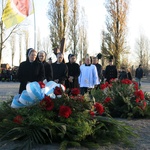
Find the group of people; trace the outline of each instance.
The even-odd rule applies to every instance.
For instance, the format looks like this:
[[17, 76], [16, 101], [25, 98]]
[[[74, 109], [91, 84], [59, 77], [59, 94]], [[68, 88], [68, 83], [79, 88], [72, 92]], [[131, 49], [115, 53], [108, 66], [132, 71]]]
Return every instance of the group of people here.
[[[25, 90], [28, 82], [38, 81], [42, 81], [46, 79], [48, 81], [54, 81], [57, 83], [65, 85], [66, 89], [76, 88], [80, 88], [81, 90], [81, 94], [82, 94], [86, 93], [89, 88], [94, 88], [94, 86], [100, 84], [99, 80], [100, 72], [98, 72], [95, 65], [91, 64], [91, 58], [87, 56], [85, 59], [85, 64], [80, 65], [76, 63], [76, 57], [74, 54], [70, 54], [68, 57], [69, 62], [65, 63], [64, 62], [64, 55], [60, 52], [56, 54], [57, 60], [57, 61], [51, 64], [46, 61], [46, 53], [43, 51], [39, 51], [38, 53], [32, 48], [31, 48], [27, 50], [26, 61], [22, 62], [19, 67], [18, 72], [18, 79], [20, 83], [19, 94], [21, 94], [23, 90]], [[101, 67], [101, 64], [97, 66]]]
[[[98, 59], [97, 57], [93, 57], [91, 61], [91, 59], [88, 55], [85, 57], [85, 61], [82, 65], [81, 63], [80, 65], [76, 63], [76, 56], [73, 54], [69, 54], [68, 59], [69, 60], [66, 64], [64, 61], [64, 55], [60, 52], [56, 54], [57, 59], [56, 62], [52, 63], [48, 63], [46, 60], [46, 55], [45, 51], [39, 51], [37, 54], [37, 51], [32, 48], [31, 48], [27, 50], [27, 57], [26, 61], [22, 62], [19, 67], [18, 72], [18, 79], [20, 83], [19, 94], [21, 94], [23, 90], [25, 90], [28, 82], [38, 81], [42, 81], [46, 79], [48, 81], [54, 81], [57, 83], [65, 85], [66, 89], [68, 89], [68, 94], [71, 88], [80, 88], [80, 93], [83, 95], [88, 92], [90, 93], [90, 90], [99, 85], [102, 78], [104, 76], [108, 82], [113, 78], [118, 78], [116, 66], [112, 64], [112, 60], [108, 63], [110, 63], [106, 68], [103, 75], [102, 70], [102, 66], [98, 63]], [[122, 71], [120, 73], [119, 78], [122, 79], [127, 77], [123, 75], [124, 71], [122, 67]], [[129, 78], [132, 80], [132, 77]]]
[[17, 81], [17, 71], [18, 67], [14, 66], [12, 69], [9, 65], [10, 64], [6, 64], [6, 66], [1, 68], [0, 73], [0, 81], [4, 81], [2, 82], [6, 81], [8, 82], [11, 81]]

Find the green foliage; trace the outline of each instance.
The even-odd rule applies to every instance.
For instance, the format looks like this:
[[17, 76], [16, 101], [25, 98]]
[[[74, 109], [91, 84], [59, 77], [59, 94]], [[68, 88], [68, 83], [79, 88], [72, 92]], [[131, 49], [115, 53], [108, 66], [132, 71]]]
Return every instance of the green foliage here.
[[[93, 89], [92, 94], [96, 99], [96, 101], [103, 103], [108, 114], [109, 113], [112, 117], [127, 118], [139, 118], [150, 117], [149, 104], [150, 99], [150, 95], [147, 93], [145, 91], [145, 94], [142, 90], [138, 89], [138, 86], [136, 82], [128, 80], [129, 79], [125, 79], [121, 81], [117, 80], [113, 80], [110, 84], [107, 83], [101, 84], [101, 89], [99, 90], [94, 90]], [[110, 99], [109, 100], [109, 101], [106, 100]]]
[[[133, 136], [132, 129], [125, 125], [109, 117], [100, 116], [97, 112], [94, 116], [90, 116], [90, 111], [96, 111], [93, 108], [95, 103], [95, 99], [86, 94], [85, 97], [80, 95], [74, 96], [70, 96], [63, 94], [61, 98], [52, 99], [54, 106], [52, 110], [44, 109], [40, 103], [31, 106], [18, 109], [14, 109], [10, 107], [10, 101], [5, 102], [1, 103], [0, 108], [0, 140], [7, 141], [23, 141], [23, 144], [18, 148], [21, 149], [25, 148], [29, 150], [36, 144], [42, 144], [51, 143], [55, 142], [60, 143], [60, 149], [66, 149], [66, 147], [71, 146], [77, 147], [82, 146], [93, 147], [95, 148], [104, 143], [116, 141], [128, 141], [128, 136]], [[66, 117], [61, 116], [59, 111], [61, 105], [71, 107], [71, 112], [70, 116]], [[106, 111], [104, 114], [107, 115]]]

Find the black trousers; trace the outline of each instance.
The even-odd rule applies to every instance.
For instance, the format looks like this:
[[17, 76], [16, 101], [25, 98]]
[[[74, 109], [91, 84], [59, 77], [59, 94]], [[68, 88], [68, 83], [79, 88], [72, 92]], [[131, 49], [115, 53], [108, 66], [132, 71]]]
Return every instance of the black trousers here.
[[89, 92], [90, 96], [91, 94], [91, 88], [85, 87], [80, 87], [80, 94], [83, 95], [88, 92]]

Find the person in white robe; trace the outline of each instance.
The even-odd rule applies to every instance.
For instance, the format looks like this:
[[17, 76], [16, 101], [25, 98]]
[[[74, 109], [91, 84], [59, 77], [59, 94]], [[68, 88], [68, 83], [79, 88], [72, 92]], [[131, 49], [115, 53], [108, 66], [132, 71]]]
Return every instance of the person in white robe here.
[[79, 83], [80, 87], [80, 93], [83, 95], [89, 91], [89, 94], [91, 94], [91, 89], [92, 89], [96, 86], [100, 84], [98, 75], [97, 70], [95, 65], [91, 64], [91, 60], [89, 56], [88, 55], [85, 59], [85, 64], [82, 64], [80, 67], [80, 76], [78, 78]]

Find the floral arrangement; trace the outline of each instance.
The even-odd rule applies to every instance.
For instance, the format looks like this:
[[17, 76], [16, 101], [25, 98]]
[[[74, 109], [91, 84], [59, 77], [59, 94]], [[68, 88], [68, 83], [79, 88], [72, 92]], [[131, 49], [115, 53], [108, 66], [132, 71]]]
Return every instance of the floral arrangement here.
[[23, 145], [21, 146], [27, 149], [31, 149], [34, 144], [40, 144], [51, 143], [55, 142], [60, 143], [60, 149], [64, 149], [68, 146], [75, 146], [98, 147], [102, 143], [110, 143], [115, 141], [127, 142], [130, 135], [134, 136], [131, 128], [126, 125], [122, 122], [117, 121], [112, 118], [106, 113], [105, 108], [100, 102], [96, 102], [94, 98], [92, 100], [88, 94], [84, 96], [80, 95], [80, 92], [78, 88], [71, 89], [71, 94], [67, 95], [63, 86], [51, 81], [46, 84], [40, 82], [36, 82], [28, 83], [25, 91], [23, 91], [21, 95], [14, 96], [13, 101], [8, 101], [1, 103], [0, 108], [0, 139], [6, 141], [4, 140], [19, 141], [23, 141]]
[[148, 104], [150, 100], [150, 97], [148, 93], [144, 93], [141, 89], [138, 88], [138, 86], [137, 82], [129, 80], [130, 79], [116, 80], [117, 79], [114, 80], [112, 79], [109, 84], [108, 82], [100, 84], [100, 90], [95, 90], [94, 89], [93, 94], [96, 99], [96, 101], [101, 102], [105, 107], [107, 111], [112, 117], [127, 118], [133, 118], [150, 117], [150, 113]]

